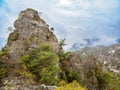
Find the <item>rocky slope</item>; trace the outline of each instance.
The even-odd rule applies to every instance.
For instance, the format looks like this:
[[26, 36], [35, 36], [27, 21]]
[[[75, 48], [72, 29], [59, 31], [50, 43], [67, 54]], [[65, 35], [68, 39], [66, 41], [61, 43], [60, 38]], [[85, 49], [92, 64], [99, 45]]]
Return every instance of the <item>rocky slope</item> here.
[[120, 45], [115, 45], [107, 47], [102, 46], [98, 46], [89, 48], [84, 48], [81, 50], [77, 51], [81, 56], [82, 57], [89, 56], [87, 55], [92, 55], [96, 57], [97, 59], [98, 57], [98, 60], [102, 62], [106, 69], [116, 74], [120, 75]]
[[38, 12], [32, 9], [29, 8], [25, 10], [20, 12], [19, 16], [15, 22], [14, 25], [15, 29], [13, 31], [10, 35], [8, 39], [8, 41], [6, 45], [6, 48], [10, 49], [8, 51], [9, 55], [8, 59], [9, 58], [8, 62], [13, 63], [18, 63], [20, 57], [26, 53], [30, 52], [32, 49], [39, 46], [39, 44], [50, 44], [50, 45], [56, 54], [59, 50], [58, 43], [58, 41], [56, 37], [53, 33], [49, 28], [48, 24], [40, 17], [39, 18]]
[[62, 62], [62, 64], [65, 70], [65, 72], [69, 78], [68, 80], [74, 79], [81, 83], [83, 85], [89, 90], [118, 90], [120, 89], [119, 85], [120, 83], [119, 79], [120, 81], [120, 45], [116, 45], [108, 47], [99, 46], [91, 48], [85, 48], [81, 50], [75, 51], [77, 52], [73, 52], [68, 56], [67, 60]]
[[55, 90], [53, 89], [57, 87], [55, 86], [47, 86], [44, 84], [41, 85], [36, 83], [33, 79], [25, 79], [21, 77], [15, 76], [14, 77], [6, 78], [4, 80], [4, 84], [3, 82], [4, 86], [0, 87], [0, 90]]

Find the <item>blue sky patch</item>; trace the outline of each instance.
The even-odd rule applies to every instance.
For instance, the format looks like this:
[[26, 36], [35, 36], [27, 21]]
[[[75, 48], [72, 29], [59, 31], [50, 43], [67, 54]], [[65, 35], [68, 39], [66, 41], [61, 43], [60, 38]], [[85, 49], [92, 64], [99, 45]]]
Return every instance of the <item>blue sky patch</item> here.
[[4, 0], [0, 0], [0, 8], [2, 6], [4, 2], [2, 1]]

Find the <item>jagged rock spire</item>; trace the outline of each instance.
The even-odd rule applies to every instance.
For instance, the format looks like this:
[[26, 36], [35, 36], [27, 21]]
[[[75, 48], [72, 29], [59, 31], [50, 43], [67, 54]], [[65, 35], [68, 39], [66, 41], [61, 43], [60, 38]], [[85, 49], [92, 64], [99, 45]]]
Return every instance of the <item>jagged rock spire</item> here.
[[18, 63], [20, 57], [29, 52], [34, 48], [40, 45], [41, 44], [50, 44], [51, 47], [56, 54], [59, 50], [59, 47], [57, 38], [56, 37], [53, 33], [53, 32], [49, 30], [49, 27], [47, 23], [40, 17], [39, 16], [37, 11], [30, 8], [29, 8], [25, 10], [20, 12], [20, 13], [17, 19], [14, 23], [15, 30], [9, 35], [8, 41], [6, 45], [6, 46], [9, 50], [9, 61], [13, 63]]

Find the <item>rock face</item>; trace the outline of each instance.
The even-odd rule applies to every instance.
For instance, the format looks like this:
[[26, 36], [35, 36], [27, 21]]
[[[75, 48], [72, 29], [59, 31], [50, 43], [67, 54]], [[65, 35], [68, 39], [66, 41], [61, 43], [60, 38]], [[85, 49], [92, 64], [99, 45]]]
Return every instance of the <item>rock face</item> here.
[[99, 61], [102, 62], [102, 63], [106, 70], [107, 69], [109, 71], [114, 73], [120, 75], [120, 45], [115, 45], [107, 47], [102, 46], [98, 46], [90, 48], [84, 48], [81, 50], [77, 52], [82, 56], [85, 57], [89, 55], [92, 55], [96, 57], [96, 59], [97, 57]]
[[4, 86], [0, 87], [0, 90], [55, 90], [53, 89], [57, 87], [55, 86], [47, 86], [43, 84], [41, 85], [35, 83], [37, 82], [35, 82], [31, 79], [27, 80], [29, 79], [23, 79], [19, 77], [14, 76], [14, 79], [13, 77], [7, 78], [4, 80]]
[[25, 10], [20, 12], [18, 19], [15, 21], [14, 25], [15, 29], [13, 31], [9, 36], [8, 41], [6, 45], [6, 47], [10, 50], [8, 51], [9, 55], [9, 59], [8, 62], [13, 63], [18, 63], [20, 57], [29, 52], [34, 48], [40, 45], [41, 44], [49, 44], [55, 53], [57, 53], [59, 51], [59, 47], [57, 38], [56, 37], [50, 29], [49, 31], [49, 27], [48, 25], [44, 20], [39, 17], [38, 12], [32, 9], [29, 8]]
[[[112, 74], [119, 78], [120, 74], [120, 45], [115, 45], [107, 47], [102, 46], [98, 46], [90, 48], [87, 48], [87, 47], [81, 50], [75, 51], [77, 52], [72, 52], [69, 56], [67, 60], [62, 62], [62, 64], [64, 68], [66, 73], [68, 73], [72, 75], [75, 75], [75, 77], [72, 77], [79, 81], [89, 90], [110, 90], [109, 87], [110, 89], [109, 85], [107, 86], [108, 85], [104, 83], [103, 84], [104, 80], [108, 80], [109, 76], [109, 74]], [[113, 84], [114, 82], [115, 78], [112, 82]], [[114, 89], [112, 90], [116, 90], [118, 89]], [[111, 86], [113, 89], [112, 85]], [[71, 77], [69, 78], [71, 79]], [[102, 84], [101, 82], [102, 80]], [[117, 87], [116, 85], [115, 87]], [[71, 73], [72, 71], [72, 74]]]
[[75, 80], [80, 80], [79, 82], [83, 84], [88, 90], [99, 90], [99, 83], [97, 79], [97, 74], [102, 71], [103, 71], [102, 67], [100, 67], [101, 64], [100, 63], [97, 59], [92, 56], [88, 56], [86, 59], [82, 60], [82, 57], [80, 57], [79, 53], [75, 52], [70, 55], [69, 56], [66, 63], [68, 63], [65, 65], [64, 66], [65, 62], [63, 62], [63, 66], [65, 69], [67, 73], [68, 71], [68, 70], [72, 72], [74, 75], [75, 73], [75, 77], [71, 77], [74, 78], [78, 78]]

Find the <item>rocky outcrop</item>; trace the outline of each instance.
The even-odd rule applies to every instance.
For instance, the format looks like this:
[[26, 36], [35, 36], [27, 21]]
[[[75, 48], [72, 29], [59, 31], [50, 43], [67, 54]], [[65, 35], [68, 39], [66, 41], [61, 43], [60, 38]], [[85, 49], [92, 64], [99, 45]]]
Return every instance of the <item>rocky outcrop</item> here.
[[120, 75], [120, 45], [115, 45], [107, 47], [103, 46], [90, 47], [92, 48], [88, 47], [90, 48], [84, 48], [81, 50], [77, 51], [81, 57], [87, 57], [88, 55], [92, 55], [97, 58], [98, 58], [99, 61], [102, 62], [102, 63], [106, 70], [107, 70], [118, 75]]
[[59, 47], [57, 38], [56, 37], [53, 33], [49, 28], [48, 24], [40, 17], [39, 18], [38, 12], [32, 9], [29, 8], [25, 10], [20, 12], [18, 19], [15, 21], [14, 25], [15, 29], [13, 31], [9, 36], [8, 41], [6, 45], [6, 49], [7, 48], [9, 49], [8, 54], [9, 52], [9, 57], [7, 58], [9, 58], [8, 62], [13, 63], [18, 63], [20, 57], [29, 52], [34, 48], [39, 46], [41, 44], [49, 44], [55, 53], [57, 53], [59, 51]]
[[70, 55], [69, 56], [66, 62], [68, 64], [64, 65], [64, 61], [63, 64], [64, 66], [63, 66], [66, 70], [64, 71], [68, 72], [66, 73], [73, 72], [69, 74], [74, 75], [72, 78], [79, 81], [81, 83], [89, 90], [99, 90], [99, 83], [97, 79], [97, 74], [98, 74], [103, 71], [103, 67], [102, 67], [100, 62], [93, 56], [89, 56], [87, 57], [83, 60], [81, 56], [80, 57], [79, 53], [75, 52]]
[[40, 85], [35, 82], [33, 81], [35, 80], [29, 79], [23, 79], [22, 77], [18, 77], [14, 76], [15, 77], [5, 78], [4, 80], [4, 84], [3, 82], [4, 86], [0, 87], [0, 90], [55, 90], [53, 89], [57, 87], [55, 86], [49, 86], [43, 85], [45, 84]]
[[[0, 90], [52, 90], [57, 86], [47, 86], [43, 84], [44, 85], [39, 84], [36, 79], [32, 77], [26, 78], [31, 74], [26, 74], [22, 71], [25, 71], [21, 66], [19, 62], [20, 58], [25, 55], [28, 54], [36, 48], [43, 44], [49, 44], [52, 50], [51, 51], [52, 53], [57, 54], [59, 51], [59, 46], [57, 37], [54, 35], [53, 30], [49, 29], [49, 25], [39, 16], [37, 11], [30, 8], [27, 9], [23, 11], [21, 11], [17, 19], [14, 23], [14, 29], [9, 31], [11, 31], [11, 32], [8, 38], [7, 44], [6, 45], [2, 50], [0, 56], [0, 61], [1, 61], [6, 64], [5, 68], [6, 72], [9, 72], [4, 75], [7, 75], [3, 78], [2, 76], [2, 80], [0, 77], [0, 85], [2, 82], [2, 87], [0, 87]], [[3, 71], [4, 69], [1, 70], [0, 75], [3, 74], [4, 74]], [[26, 76], [24, 78], [25, 74]], [[9, 29], [11, 29], [10, 27]]]

